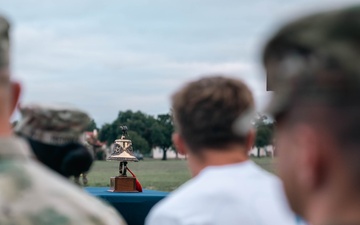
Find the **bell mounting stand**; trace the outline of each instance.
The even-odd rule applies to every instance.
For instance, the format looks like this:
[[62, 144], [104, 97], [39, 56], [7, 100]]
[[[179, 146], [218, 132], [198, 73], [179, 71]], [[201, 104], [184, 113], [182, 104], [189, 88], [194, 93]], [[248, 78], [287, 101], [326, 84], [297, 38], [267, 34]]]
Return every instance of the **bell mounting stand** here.
[[110, 178], [110, 190], [108, 191], [115, 192], [138, 192], [136, 189], [136, 178], [134, 177], [127, 177], [127, 173], [126, 175], [127, 169], [127, 164], [128, 162], [124, 161], [126, 162], [120, 162], [119, 165], [119, 176], [113, 177]]
[[136, 188], [136, 177], [128, 177], [126, 173], [128, 169], [127, 165], [129, 161], [137, 162], [138, 160], [133, 154], [132, 144], [131, 140], [126, 138], [127, 134], [127, 130], [128, 130], [126, 126], [120, 126], [123, 134], [120, 139], [115, 140], [115, 147], [114, 152], [109, 156], [108, 160], [120, 161], [119, 166], [119, 175], [114, 177], [110, 177], [110, 192], [140, 192]]

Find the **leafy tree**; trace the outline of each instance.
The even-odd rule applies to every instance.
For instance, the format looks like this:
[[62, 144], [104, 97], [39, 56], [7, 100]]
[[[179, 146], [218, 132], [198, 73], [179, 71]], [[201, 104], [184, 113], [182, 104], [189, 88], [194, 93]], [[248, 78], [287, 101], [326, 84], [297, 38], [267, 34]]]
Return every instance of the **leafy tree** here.
[[134, 131], [128, 131], [128, 135], [129, 137], [132, 141], [133, 150], [135, 151], [137, 150], [144, 154], [151, 152], [149, 151], [151, 150], [147, 141], [137, 133]]
[[110, 124], [104, 124], [101, 129], [99, 135], [99, 139], [102, 141], [106, 141], [109, 146], [114, 140], [121, 136], [122, 132], [120, 128], [121, 125], [127, 126], [129, 130], [128, 132], [129, 138], [133, 140], [133, 145], [136, 146], [135, 150], [138, 148], [142, 153], [146, 153], [150, 152], [152, 148], [157, 146], [161, 148], [164, 152], [163, 159], [166, 160], [166, 151], [172, 146], [171, 137], [173, 130], [173, 126], [170, 114], [166, 114], [158, 115], [155, 119], [153, 116], [145, 114], [139, 111], [134, 112], [130, 110], [125, 111], [120, 111], [117, 118]]
[[257, 147], [258, 155], [259, 158], [260, 156], [260, 148], [262, 148], [271, 144], [272, 144], [273, 133], [274, 129], [274, 125], [273, 121], [269, 120], [265, 115], [258, 114], [258, 116], [255, 121], [254, 123], [256, 130], [255, 146]]
[[[123, 125], [127, 126], [129, 130], [134, 131], [144, 138], [148, 143], [149, 147], [151, 148], [154, 146], [152, 142], [151, 135], [152, 131], [151, 129], [152, 125], [156, 122], [155, 118], [153, 116], [147, 115], [139, 111], [135, 112], [131, 111], [132, 110], [128, 110], [124, 112], [120, 111], [117, 118], [114, 122], [114, 124], [118, 127], [122, 125]], [[121, 134], [121, 132], [120, 127], [116, 132], [120, 134]]]
[[86, 131], [92, 131], [96, 129], [97, 131], [98, 129], [96, 123], [94, 119], [92, 119], [89, 124], [87, 128], [86, 127]]
[[170, 147], [172, 147], [172, 141], [171, 137], [174, 129], [172, 119], [170, 114], [163, 114], [157, 116], [156, 122], [152, 127], [152, 140], [154, 144], [154, 146], [158, 146], [163, 152], [163, 155], [162, 160], [167, 160], [167, 152]]
[[[106, 124], [102, 127], [100, 131], [99, 138], [102, 141], [106, 141], [109, 146], [116, 139], [122, 135], [122, 131], [120, 126], [127, 126], [129, 130], [128, 133], [129, 135], [133, 134], [136, 140], [133, 140], [133, 137], [129, 136], [132, 140], [134, 145], [138, 145], [136, 142], [139, 141], [139, 149], [142, 153], [149, 153], [153, 145], [151, 137], [151, 128], [152, 124], [156, 122], [155, 118], [149, 115], [147, 115], [139, 111], [135, 112], [130, 110], [125, 111], [120, 111], [117, 118], [110, 124]], [[143, 138], [141, 139], [137, 137]]]
[[116, 127], [114, 124], [110, 124], [106, 123], [108, 124], [104, 124], [100, 130], [99, 135], [99, 139], [100, 141], [104, 141], [109, 145], [114, 142], [115, 138], [116, 140], [118, 136], [118, 133], [116, 131], [117, 128]]

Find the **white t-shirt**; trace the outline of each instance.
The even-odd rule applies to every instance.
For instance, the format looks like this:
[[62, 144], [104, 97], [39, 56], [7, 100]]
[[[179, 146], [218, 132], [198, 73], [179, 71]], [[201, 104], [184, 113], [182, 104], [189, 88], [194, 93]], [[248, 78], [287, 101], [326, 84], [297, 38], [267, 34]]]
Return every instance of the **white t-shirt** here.
[[167, 198], [163, 200], [152, 209], [146, 220], [146, 225], [243, 225], [296, 225], [296, 217], [290, 210], [287, 205], [282, 189], [282, 184], [278, 178], [262, 169], [250, 160], [242, 163], [234, 164], [223, 166], [214, 166], [208, 167], [201, 171], [199, 175], [192, 179], [170, 194]]

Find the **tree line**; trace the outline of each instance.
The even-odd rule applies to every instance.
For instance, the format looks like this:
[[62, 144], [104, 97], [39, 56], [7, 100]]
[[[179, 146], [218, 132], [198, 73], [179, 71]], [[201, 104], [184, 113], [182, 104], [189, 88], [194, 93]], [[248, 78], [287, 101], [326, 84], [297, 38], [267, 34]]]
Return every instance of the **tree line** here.
[[[163, 160], [167, 160], [167, 151], [172, 145], [171, 137], [174, 129], [170, 113], [162, 114], [156, 116], [148, 115], [140, 111], [134, 112], [130, 110], [125, 111], [120, 111], [116, 119], [111, 123], [107, 123], [102, 126], [99, 132], [99, 140], [105, 142], [109, 145], [115, 141], [113, 140], [120, 138], [122, 134], [120, 126], [124, 125], [128, 127], [128, 136], [132, 141], [134, 150], [146, 154], [150, 154], [152, 148], [159, 147], [163, 152]], [[92, 120], [88, 130], [96, 129], [96, 123]]]
[[[147, 155], [151, 154], [151, 150], [155, 147], [159, 147], [163, 152], [163, 160], [167, 160], [167, 152], [169, 148], [173, 149], [171, 137], [174, 129], [171, 113], [162, 114], [155, 116], [149, 115], [139, 111], [126, 110], [128, 111], [120, 111], [116, 119], [111, 123], [104, 124], [99, 130], [99, 140], [108, 144], [106, 145], [111, 145], [115, 139], [121, 138], [122, 132], [120, 126], [124, 125], [128, 127], [128, 137], [133, 141], [133, 149]], [[254, 119], [253, 124], [257, 131], [255, 145], [258, 149], [259, 152], [262, 147], [272, 144], [272, 139], [274, 127], [274, 123], [265, 116], [260, 114]], [[94, 120], [92, 120], [87, 130], [91, 131], [98, 128]]]

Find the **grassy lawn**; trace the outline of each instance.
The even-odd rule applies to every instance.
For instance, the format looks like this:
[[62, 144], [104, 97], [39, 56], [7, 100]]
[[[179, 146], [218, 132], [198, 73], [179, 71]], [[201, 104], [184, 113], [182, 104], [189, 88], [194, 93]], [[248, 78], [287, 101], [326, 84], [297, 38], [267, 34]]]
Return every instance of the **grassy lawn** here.
[[[190, 178], [190, 174], [187, 168], [187, 160], [169, 160], [165, 161], [150, 159], [145, 159], [144, 161], [136, 162], [129, 162], [128, 167], [134, 172], [144, 188], [146, 189], [150, 189], [166, 191], [172, 191], [185, 182]], [[89, 186], [109, 186], [109, 178], [112, 176], [118, 175], [118, 169], [119, 163], [111, 161], [96, 161], [93, 166], [88, 176], [89, 182]], [[253, 158], [254, 161], [262, 167], [270, 172], [274, 172], [273, 165], [273, 160], [270, 158]]]

